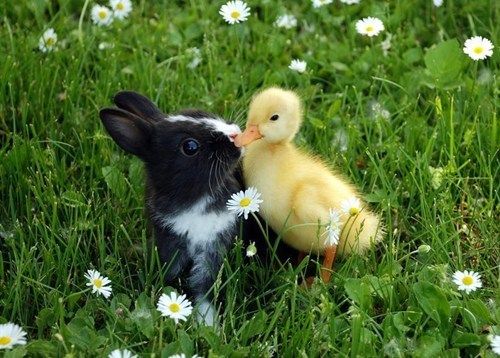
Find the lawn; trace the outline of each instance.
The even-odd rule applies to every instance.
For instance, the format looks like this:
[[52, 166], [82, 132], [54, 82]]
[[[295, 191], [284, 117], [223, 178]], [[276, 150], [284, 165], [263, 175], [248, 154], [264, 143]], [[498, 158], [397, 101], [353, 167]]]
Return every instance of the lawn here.
[[[141, 356], [199, 355], [204, 357], [231, 356], [329, 357], [334, 356], [495, 357], [489, 339], [500, 334], [499, 155], [499, 3], [494, 0], [463, 1], [447, 0], [439, 8], [430, 0], [406, 1], [368, 1], [347, 5], [338, 0], [315, 9], [310, 1], [247, 1], [251, 13], [247, 20], [231, 26], [218, 14], [223, 1], [132, 1], [133, 8], [128, 17], [100, 27], [91, 22], [91, 7], [108, 2], [75, 0], [19, 1], [0, 4], [0, 261], [0, 323], [14, 322], [26, 331], [27, 343], [6, 351], [6, 357], [37, 356], [106, 356], [115, 348], [127, 349]], [[363, 256], [338, 257], [331, 282], [304, 289], [299, 285], [305, 267], [245, 257], [245, 247], [239, 239], [228, 255], [215, 289], [219, 296], [221, 320], [219, 328], [198, 325], [193, 317], [176, 324], [155, 309], [160, 294], [174, 290], [163, 282], [164, 270], [149, 242], [151, 234], [144, 210], [144, 182], [141, 162], [121, 150], [106, 133], [98, 115], [99, 108], [112, 105], [112, 95], [125, 88], [146, 94], [167, 113], [188, 107], [202, 108], [244, 126], [249, 101], [255, 92], [272, 84], [296, 90], [303, 100], [306, 119], [295, 144], [323, 158], [357, 185], [372, 208], [382, 216], [387, 232], [383, 242]], [[482, 35], [495, 45], [492, 56], [476, 62], [462, 51], [466, 39]], [[84, 274], [94, 268], [113, 281], [110, 299], [89, 292]], [[460, 290], [451, 278], [456, 271], [473, 270], [481, 275], [482, 287], [469, 293]], [[370, 15], [382, 20], [386, 29], [373, 38], [356, 33], [355, 22]], [[58, 34], [54, 51], [40, 51], [39, 38], [50, 27]], [[274, 25], [278, 15], [293, 14], [298, 23], [289, 29]], [[307, 62], [304, 73], [288, 68], [293, 58]]]

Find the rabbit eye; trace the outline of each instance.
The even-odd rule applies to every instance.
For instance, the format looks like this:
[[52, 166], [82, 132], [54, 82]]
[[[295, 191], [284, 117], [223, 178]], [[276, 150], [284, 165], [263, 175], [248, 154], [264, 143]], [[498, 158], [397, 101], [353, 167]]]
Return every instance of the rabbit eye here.
[[279, 115], [277, 114], [275, 114], [271, 116], [270, 119], [271, 121], [275, 121], [279, 119]]
[[199, 150], [200, 146], [198, 142], [194, 139], [189, 138], [191, 139], [186, 139], [182, 144], [182, 145], [181, 149], [183, 154], [187, 156], [194, 156]]

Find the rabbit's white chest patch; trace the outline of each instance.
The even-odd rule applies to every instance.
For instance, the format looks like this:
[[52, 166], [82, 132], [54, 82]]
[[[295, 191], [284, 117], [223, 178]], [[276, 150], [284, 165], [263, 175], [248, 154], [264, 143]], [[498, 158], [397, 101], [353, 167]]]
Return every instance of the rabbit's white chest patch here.
[[162, 219], [163, 224], [170, 227], [177, 235], [186, 235], [192, 246], [209, 243], [217, 239], [217, 235], [231, 228], [235, 223], [237, 218], [234, 213], [227, 211], [218, 212], [210, 211], [206, 212], [206, 208], [209, 203], [207, 200], [202, 200], [190, 208], [174, 216], [169, 216]]

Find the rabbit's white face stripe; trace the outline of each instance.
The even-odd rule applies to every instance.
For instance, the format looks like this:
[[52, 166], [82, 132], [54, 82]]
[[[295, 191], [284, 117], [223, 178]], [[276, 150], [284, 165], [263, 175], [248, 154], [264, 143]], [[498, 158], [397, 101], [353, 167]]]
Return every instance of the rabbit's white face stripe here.
[[161, 224], [170, 227], [178, 236], [186, 235], [189, 241], [188, 248], [191, 254], [195, 254], [194, 249], [200, 244], [206, 244], [215, 241], [220, 233], [232, 228], [237, 219], [236, 215], [232, 212], [227, 211], [219, 212], [212, 211], [206, 212], [207, 205], [210, 203], [210, 199], [204, 198], [186, 210], [176, 215], [161, 217]]
[[228, 136], [236, 135], [241, 133], [241, 129], [235, 124], [228, 124], [222, 121], [216, 120], [217, 119], [204, 118], [203, 120], [212, 125], [216, 130], [225, 134]]
[[234, 124], [228, 124], [221, 120], [213, 118], [194, 118], [182, 115], [176, 115], [172, 116], [166, 117], [166, 120], [171, 121], [188, 121], [192, 123], [199, 123], [206, 124], [211, 127], [217, 131], [222, 133], [228, 136], [236, 135], [241, 133], [241, 130], [238, 125]]

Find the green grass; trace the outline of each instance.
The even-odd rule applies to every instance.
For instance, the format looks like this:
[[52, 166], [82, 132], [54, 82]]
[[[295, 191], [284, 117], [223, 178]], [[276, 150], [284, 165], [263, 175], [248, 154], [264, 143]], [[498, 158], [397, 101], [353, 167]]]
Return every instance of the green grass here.
[[[499, 7], [495, 0], [468, 1], [446, 0], [441, 8], [435, 8], [430, 1], [361, 1], [361, 5], [347, 6], [339, 2], [314, 10], [308, 1], [248, 1], [253, 13], [247, 22], [230, 27], [217, 14], [222, 2], [188, 1], [135, 1], [130, 19], [101, 28], [92, 25], [86, 13], [79, 33], [77, 27], [84, 1], [59, 0], [55, 1], [23, 1], [0, 5], [0, 47], [3, 53], [0, 68], [0, 321], [16, 322], [28, 332], [28, 345], [10, 351], [10, 356], [64, 356], [105, 356], [114, 348], [127, 348], [145, 357], [154, 352], [164, 357], [179, 352], [209, 356], [407, 356], [424, 357], [493, 356], [486, 335], [500, 334], [499, 277], [499, 135], [498, 131]], [[303, 290], [296, 283], [303, 269], [275, 263], [269, 267], [256, 260], [244, 264], [241, 244], [237, 244], [228, 257], [218, 284], [223, 301], [221, 331], [196, 325], [193, 319], [176, 327], [171, 320], [160, 318], [154, 307], [165, 287], [156, 253], [147, 245], [150, 234], [144, 212], [142, 169], [138, 160], [124, 154], [106, 134], [97, 115], [100, 108], [111, 104], [111, 95], [124, 88], [147, 94], [167, 112], [186, 107], [201, 107], [244, 125], [247, 104], [255, 91], [272, 84], [295, 89], [303, 97], [306, 120], [296, 143], [321, 156], [358, 185], [388, 226], [386, 240], [365, 256], [338, 259], [332, 283]], [[85, 293], [84, 271], [94, 266], [114, 282], [111, 301]], [[496, 46], [493, 58], [476, 63], [460, 52], [464, 41], [475, 34], [489, 38]], [[468, 269], [481, 272], [484, 288], [465, 296], [450, 280], [454, 271]], [[383, 19], [387, 31], [370, 40], [355, 33], [353, 22], [367, 15]], [[48, 26], [55, 28], [63, 48], [45, 55], [37, 50], [38, 38]], [[272, 27], [276, 16], [286, 11], [299, 17], [299, 28], [288, 30]], [[203, 61], [194, 71], [187, 68], [190, 47], [199, 47]], [[307, 73], [299, 74], [286, 68], [293, 57], [308, 61]], [[445, 168], [441, 184], [434, 187], [429, 166]], [[390, 117], [373, 116], [369, 109], [374, 100], [390, 112]], [[380, 44], [390, 32], [393, 36], [387, 57], [383, 55]], [[100, 42], [114, 43], [114, 49], [97, 50]], [[415, 252], [423, 243], [432, 247], [428, 254]], [[347, 139], [344, 150], [338, 144], [338, 135]], [[106, 181], [102, 171], [113, 173]]]

